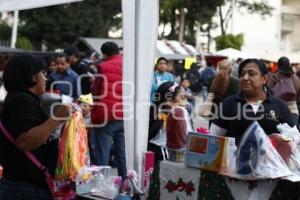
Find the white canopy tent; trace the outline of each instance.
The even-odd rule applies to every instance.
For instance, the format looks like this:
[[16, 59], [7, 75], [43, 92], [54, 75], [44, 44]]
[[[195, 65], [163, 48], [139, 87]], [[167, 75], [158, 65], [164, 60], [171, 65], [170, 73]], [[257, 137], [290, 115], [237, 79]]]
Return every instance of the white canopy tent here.
[[0, 3], [0, 12], [11, 11], [20, 10], [24, 10], [43, 7], [49, 6], [62, 4], [76, 2], [81, 1], [83, 0], [50, 0], [52, 1], [46, 0], [21, 0], [23, 1], [17, 0], [1, 0]]
[[280, 57], [284, 56], [288, 58], [289, 58], [290, 62], [293, 63], [300, 63], [300, 52], [296, 52], [282, 51], [273, 51], [269, 50], [271, 51], [262, 51], [257, 53], [262, 59], [274, 62], [277, 62]]
[[[153, 71], [151, 67], [143, 67], [146, 65], [153, 65], [155, 48], [158, 33], [159, 5], [158, 0], [122, 0], [123, 23], [124, 55], [123, 80], [124, 108], [124, 112], [126, 152], [128, 169], [135, 169], [138, 173], [140, 179], [142, 174], [142, 156], [144, 151], [146, 151], [147, 144], [150, 100], [149, 101], [150, 88], [152, 79]], [[20, 10], [43, 7], [53, 5], [78, 1], [79, 0], [22, 0], [0, 0], [0, 12], [5, 11], [11, 11]]]
[[[191, 45], [187, 44], [183, 44], [178, 41], [172, 40], [159, 40], [156, 43], [155, 57], [164, 57], [170, 60], [183, 60], [188, 57], [194, 57], [201, 54]], [[123, 47], [123, 39], [103, 38], [95, 38], [81, 37], [73, 44], [83, 51], [87, 52], [85, 53], [90, 53], [89, 51], [97, 52], [101, 55], [100, 49], [102, 44], [108, 41], [112, 41], [118, 44], [119, 47]], [[150, 66], [148, 67], [154, 67], [152, 66], [148, 65]], [[88, 52], [87, 50], [86, 48], [88, 48]]]
[[227, 49], [223, 49], [219, 51], [215, 52], [215, 54], [222, 56], [228, 57], [230, 59], [236, 59], [241, 58], [245, 59], [250, 58], [258, 58], [258, 56], [254, 54], [248, 52], [242, 51], [236, 49], [230, 48], [225, 48]]

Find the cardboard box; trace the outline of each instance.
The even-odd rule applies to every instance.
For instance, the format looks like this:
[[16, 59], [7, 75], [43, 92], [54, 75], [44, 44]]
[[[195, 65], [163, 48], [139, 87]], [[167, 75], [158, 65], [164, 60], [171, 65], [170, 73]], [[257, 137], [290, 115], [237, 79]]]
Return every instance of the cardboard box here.
[[236, 147], [235, 142], [235, 138], [217, 136], [195, 133], [189, 133], [187, 147], [185, 157], [185, 165], [190, 167], [194, 167], [206, 170], [217, 172], [227, 172], [230, 168], [230, 170], [234, 170], [232, 165], [232, 161], [235, 160], [235, 153]]

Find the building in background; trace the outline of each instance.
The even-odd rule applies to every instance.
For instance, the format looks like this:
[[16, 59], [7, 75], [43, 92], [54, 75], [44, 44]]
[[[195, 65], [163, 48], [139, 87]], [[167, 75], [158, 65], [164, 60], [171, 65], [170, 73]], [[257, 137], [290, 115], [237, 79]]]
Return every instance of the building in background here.
[[285, 50], [292, 51], [300, 51], [300, 36], [299, 38], [300, 32], [300, 1], [298, 0], [282, 0], [281, 13], [281, 33], [280, 48]]
[[[226, 33], [231, 33], [235, 34], [244, 33], [244, 44], [241, 50], [253, 53], [257, 53], [258, 55], [265, 54], [271, 52], [295, 52], [300, 51], [300, 0], [268, 0], [269, 5], [273, 7], [272, 16], [261, 17], [260, 15], [256, 14], [249, 14], [246, 10], [240, 9], [235, 8], [233, 15], [232, 22], [230, 22]], [[213, 38], [221, 34], [219, 27], [212, 32]], [[219, 19], [217, 15], [213, 21], [218, 22]], [[212, 45], [212, 51], [214, 48]]]

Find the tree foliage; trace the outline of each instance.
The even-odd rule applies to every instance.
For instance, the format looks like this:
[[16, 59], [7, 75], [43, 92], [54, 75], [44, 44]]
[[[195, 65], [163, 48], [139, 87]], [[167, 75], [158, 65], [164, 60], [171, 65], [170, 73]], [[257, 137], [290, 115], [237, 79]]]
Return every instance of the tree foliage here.
[[259, 14], [264, 17], [265, 16], [271, 15], [273, 8], [269, 6], [266, 0], [253, 1], [245, 0], [176, 0], [164, 0], [160, 2], [160, 24], [163, 26], [171, 26], [171, 31], [167, 36], [164, 31], [161, 33], [160, 38], [174, 39], [181, 41], [185, 41], [188, 43], [195, 44], [196, 36], [195, 37], [196, 30], [200, 30], [202, 32], [207, 32], [210, 42], [210, 30], [217, 27], [216, 23], [212, 20], [214, 16], [219, 15], [220, 19], [219, 25], [221, 29], [222, 35], [226, 34], [227, 27], [230, 20], [232, 16], [233, 6], [238, 10], [243, 9], [250, 13], [254, 13]]
[[[209, 24], [212, 20], [212, 18], [215, 14], [217, 10], [217, 6], [225, 1], [223, 0], [208, 0], [210, 1], [204, 0], [164, 0], [160, 2], [160, 24], [164, 26], [170, 25], [172, 31], [167, 35], [163, 32], [160, 36], [160, 38], [174, 39], [177, 40], [180, 34], [183, 34], [183, 40], [191, 44], [195, 44], [195, 34], [197, 29], [201, 29], [203, 24]], [[181, 19], [184, 17], [184, 20]]]
[[[63, 48], [70, 45], [80, 37], [108, 37], [109, 30], [121, 28], [121, 0], [85, 0], [85, 1], [69, 4], [60, 5], [43, 8], [21, 11], [20, 16], [19, 36], [28, 38], [34, 46], [39, 46], [46, 45], [50, 51], [56, 48]], [[171, 28], [170, 33], [162, 32], [159, 37], [162, 38], [178, 40], [192, 44], [195, 44], [197, 31], [207, 34], [210, 42], [210, 30], [216, 27], [216, 23], [212, 19], [219, 12], [221, 21], [222, 35], [226, 34], [226, 28], [232, 12], [232, 6], [225, 12], [229, 2], [234, 2], [237, 8], [244, 8], [251, 13], [258, 13], [263, 16], [271, 15], [272, 8], [266, 2], [266, 0], [253, 1], [243, 0], [160, 0], [160, 25]], [[8, 29], [0, 24], [0, 38], [7, 37]]]
[[62, 48], [71, 45], [74, 41], [80, 37], [107, 37], [109, 30], [113, 27], [121, 27], [121, 18], [116, 16], [121, 12], [121, 0], [111, 0], [107, 1], [91, 0], [86, 0], [78, 3], [67, 4], [23, 11], [20, 12], [20, 16], [23, 24], [20, 28], [20, 35], [28, 38], [35, 44], [45, 44], [49, 49]]
[[4, 22], [0, 22], [0, 40], [10, 40], [11, 36], [11, 27], [9, 27], [7, 23], [3, 21]]
[[216, 50], [221, 50], [227, 48], [232, 48], [240, 50], [242, 46], [244, 41], [243, 36], [243, 34], [239, 33], [241, 34], [236, 35], [230, 34], [222, 35], [215, 38], [216, 44]]
[[31, 42], [28, 38], [24, 37], [18, 37], [16, 43], [16, 48], [18, 48], [28, 50], [33, 50], [33, 46]]

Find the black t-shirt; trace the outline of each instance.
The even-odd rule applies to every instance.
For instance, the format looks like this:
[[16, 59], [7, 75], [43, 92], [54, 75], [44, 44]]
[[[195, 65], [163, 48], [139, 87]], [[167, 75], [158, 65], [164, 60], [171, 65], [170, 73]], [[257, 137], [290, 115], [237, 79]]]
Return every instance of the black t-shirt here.
[[239, 94], [234, 95], [227, 98], [222, 102], [219, 108], [218, 114], [218, 118], [212, 121], [213, 123], [222, 128], [227, 129], [226, 136], [236, 138], [236, 142], [238, 145], [240, 141], [243, 134], [250, 125], [255, 121], [257, 121], [263, 129], [267, 135], [274, 133], [280, 133], [277, 129], [277, 125], [281, 123], [286, 123], [292, 127], [295, 125], [293, 122], [291, 113], [287, 106], [285, 102], [284, 102], [278, 98], [268, 95], [266, 100], [261, 103], [259, 109], [255, 114], [251, 105], [246, 103], [245, 99], [242, 93]]
[[[16, 139], [18, 136], [34, 127], [43, 123], [48, 117], [41, 108], [39, 97], [27, 90], [19, 90], [17, 91], [9, 92], [5, 100], [2, 116], [2, 121], [4, 126], [12, 136]], [[8, 179], [11, 180], [28, 182], [44, 188], [48, 188], [47, 185], [44, 174], [41, 169], [37, 168], [30, 159], [26, 157], [24, 153], [19, 151], [16, 146], [7, 140], [3, 134], [0, 134], [0, 154], [2, 159], [1, 163], [4, 169], [3, 172], [3, 176]], [[56, 165], [58, 156], [58, 140], [54, 140], [43, 145], [31, 151], [42, 164], [47, 167], [51, 174], [54, 175]]]

